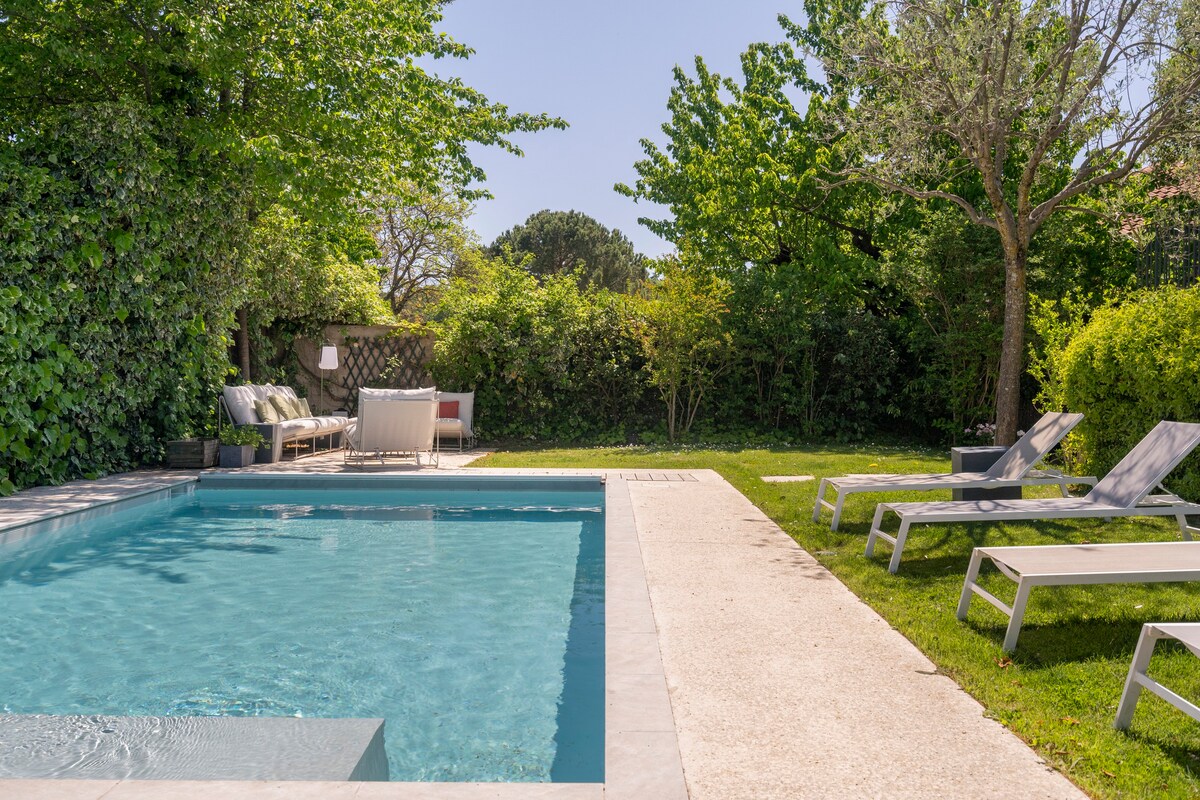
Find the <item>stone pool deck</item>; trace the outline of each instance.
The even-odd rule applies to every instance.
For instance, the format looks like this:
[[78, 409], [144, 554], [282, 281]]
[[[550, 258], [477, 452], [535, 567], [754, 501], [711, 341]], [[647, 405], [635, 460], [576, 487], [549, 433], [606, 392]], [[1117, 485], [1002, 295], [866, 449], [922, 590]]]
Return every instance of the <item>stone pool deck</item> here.
[[[0, 799], [77, 798], [115, 800], [142, 798], [440, 798], [510, 798], [683, 800], [683, 790], [665, 795], [639, 789], [659, 782], [653, 772], [682, 769], [690, 800], [755, 800], [813, 798], [1085, 798], [1084, 794], [999, 724], [984, 717], [982, 708], [730, 485], [712, 471], [478, 470], [465, 467], [472, 455], [443, 455], [441, 469], [478, 474], [606, 474], [623, 480], [636, 523], [636, 535], [621, 545], [620, 558], [641, 559], [646, 588], [631, 587], [625, 600], [651, 608], [669, 699], [669, 713], [678, 741], [679, 758], [648, 761], [639, 752], [626, 753], [627, 769], [609, 759], [607, 786], [441, 784], [428, 786], [358, 783], [224, 783], [121, 781], [0, 781]], [[145, 472], [0, 498], [0, 521], [60, 504], [79, 504], [94, 490], [110, 496], [150, 481], [178, 480], [176, 474]], [[344, 471], [337, 455], [260, 468], [271, 471]], [[632, 653], [655, 639], [629, 637], [630, 659], [653, 655]]]

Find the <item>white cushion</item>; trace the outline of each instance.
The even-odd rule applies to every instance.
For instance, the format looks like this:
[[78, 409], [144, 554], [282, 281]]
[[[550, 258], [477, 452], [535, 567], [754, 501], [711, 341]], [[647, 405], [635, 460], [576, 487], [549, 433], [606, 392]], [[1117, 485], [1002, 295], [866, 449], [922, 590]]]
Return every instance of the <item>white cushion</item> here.
[[293, 419], [285, 420], [279, 424], [283, 439], [286, 440], [312, 435], [319, 432], [319, 425], [315, 418], [297, 418]]
[[235, 424], [239, 425], [252, 424], [257, 424], [261, 422], [254, 407], [254, 402], [257, 398], [265, 401], [265, 397], [258, 397], [255, 390], [259, 388], [253, 385], [243, 386], [226, 386], [222, 389], [226, 405]]
[[439, 434], [449, 434], [456, 433], [460, 435], [466, 433], [464, 424], [461, 419], [449, 418], [439, 418], [436, 423], [436, 429]]
[[315, 435], [322, 435], [343, 430], [356, 420], [341, 417], [323, 416], [292, 419], [279, 423], [283, 441], [290, 441]]
[[359, 399], [366, 399], [433, 399], [436, 394], [436, 387], [430, 387], [415, 389], [376, 389], [363, 387], [359, 389]]

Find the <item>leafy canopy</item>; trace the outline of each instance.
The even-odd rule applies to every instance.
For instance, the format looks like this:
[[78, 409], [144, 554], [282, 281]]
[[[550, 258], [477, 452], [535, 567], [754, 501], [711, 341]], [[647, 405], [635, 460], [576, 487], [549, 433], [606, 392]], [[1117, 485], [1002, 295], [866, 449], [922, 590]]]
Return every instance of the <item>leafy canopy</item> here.
[[175, 117], [197, 149], [253, 166], [260, 207], [280, 198], [315, 211], [339, 208], [332, 200], [400, 179], [429, 189], [442, 183], [462, 187], [485, 177], [467, 155], [469, 141], [520, 152], [507, 135], [565, 124], [541, 114], [512, 113], [459, 81], [429, 72], [418, 61], [467, 57], [471, 50], [435, 30], [444, 0], [110, 0], [100, 3], [83, 0], [9, 0], [0, 25], [0, 113], [29, 117], [50, 106], [131, 100]]

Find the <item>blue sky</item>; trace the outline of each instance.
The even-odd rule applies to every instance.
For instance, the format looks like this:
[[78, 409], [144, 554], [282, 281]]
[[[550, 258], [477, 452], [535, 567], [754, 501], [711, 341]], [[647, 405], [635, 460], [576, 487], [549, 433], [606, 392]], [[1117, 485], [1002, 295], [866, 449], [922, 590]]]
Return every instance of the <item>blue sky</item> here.
[[664, 142], [660, 127], [667, 118], [666, 102], [672, 83], [672, 69], [677, 63], [690, 71], [695, 55], [703, 56], [709, 68], [727, 75], [740, 75], [738, 58], [750, 42], [783, 40], [776, 18], [781, 11], [802, 20], [801, 4], [759, 0], [724, 1], [616, 0], [589, 2], [566, 0], [456, 0], [447, 7], [441, 29], [477, 51], [469, 61], [435, 62], [434, 71], [455, 76], [515, 111], [544, 112], [567, 119], [570, 129], [516, 137], [526, 156], [520, 159], [493, 148], [475, 148], [472, 158], [489, 174], [486, 186], [496, 198], [478, 203], [471, 223], [485, 244], [540, 209], [578, 210], [627, 235], [641, 252], [654, 257], [670, 250], [670, 246], [636, 223], [639, 216], [662, 217], [663, 209], [627, 199], [611, 189], [616, 182], [632, 183], [637, 177], [632, 165], [641, 157], [640, 138]]

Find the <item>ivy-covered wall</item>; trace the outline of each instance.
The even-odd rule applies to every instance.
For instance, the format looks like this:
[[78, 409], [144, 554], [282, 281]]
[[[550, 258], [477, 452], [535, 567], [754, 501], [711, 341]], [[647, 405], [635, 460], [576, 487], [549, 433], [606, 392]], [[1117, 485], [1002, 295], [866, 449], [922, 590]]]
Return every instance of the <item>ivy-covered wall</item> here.
[[46, 113], [14, 130], [0, 121], [0, 495], [25, 487], [132, 467], [161, 459], [163, 441], [197, 432], [192, 427], [209, 415], [229, 364], [226, 354], [234, 304], [241, 299], [235, 242], [244, 240], [245, 202], [233, 188], [245, 182], [230, 179], [234, 169], [218, 157], [204, 156], [184, 147], [173, 132], [184, 129], [185, 120], [155, 117], [121, 104], [95, 104]]

